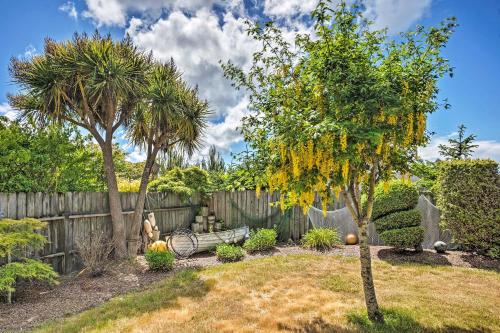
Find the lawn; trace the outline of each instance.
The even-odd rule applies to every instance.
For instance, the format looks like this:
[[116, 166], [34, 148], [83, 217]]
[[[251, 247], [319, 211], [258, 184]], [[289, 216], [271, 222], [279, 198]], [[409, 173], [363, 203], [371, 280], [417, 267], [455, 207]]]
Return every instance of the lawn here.
[[500, 274], [493, 271], [459, 267], [412, 264], [397, 265], [378, 260], [374, 261], [374, 276], [379, 299], [386, 316], [386, 325], [371, 327], [364, 314], [364, 303], [357, 258], [309, 254], [268, 257], [196, 270], [181, 271], [143, 291], [116, 298], [102, 305], [71, 317], [41, 326], [36, 332], [267, 332], [282, 331], [315, 332], [498, 332], [500, 327], [500, 317], [497, 310], [500, 298]]

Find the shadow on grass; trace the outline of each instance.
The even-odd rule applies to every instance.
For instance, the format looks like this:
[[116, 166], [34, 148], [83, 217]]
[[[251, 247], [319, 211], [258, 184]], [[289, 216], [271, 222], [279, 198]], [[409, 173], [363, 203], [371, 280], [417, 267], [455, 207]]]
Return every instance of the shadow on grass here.
[[378, 258], [391, 264], [391, 265], [395, 265], [413, 263], [432, 265], [451, 266], [451, 264], [447, 258], [443, 255], [429, 251], [416, 252], [412, 251], [398, 251], [394, 249], [390, 248], [391, 249], [381, 249], [378, 253]]
[[347, 315], [349, 326], [345, 327], [329, 323], [322, 318], [316, 318], [310, 321], [301, 323], [297, 325], [280, 324], [278, 329], [299, 333], [488, 333], [492, 330], [481, 327], [470, 329], [453, 326], [447, 326], [436, 328], [425, 327], [412, 318], [412, 316], [405, 310], [388, 309], [384, 311], [385, 322], [382, 324], [374, 324], [368, 320], [366, 313], [352, 313]]
[[155, 310], [177, 306], [177, 299], [180, 297], [191, 297], [195, 298], [202, 297], [209, 292], [211, 285], [206, 281], [200, 280], [196, 270], [183, 270], [157, 283], [152, 284], [148, 289], [140, 292], [133, 292], [126, 295], [117, 297], [97, 307], [90, 309], [70, 318], [48, 323], [35, 330], [35, 332], [77, 332], [95, 329], [102, 329], [113, 324], [113, 322], [124, 318], [130, 318]]

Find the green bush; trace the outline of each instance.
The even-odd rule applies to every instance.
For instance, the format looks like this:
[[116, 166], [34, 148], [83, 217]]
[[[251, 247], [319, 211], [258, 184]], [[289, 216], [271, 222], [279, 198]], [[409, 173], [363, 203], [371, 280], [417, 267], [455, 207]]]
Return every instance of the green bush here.
[[395, 247], [399, 249], [412, 248], [420, 248], [422, 242], [424, 237], [424, 229], [420, 226], [413, 227], [409, 227], [397, 229], [388, 230], [381, 233], [379, 235], [383, 242], [388, 245]]
[[383, 184], [379, 184], [375, 191], [374, 205], [372, 219], [374, 222], [376, 230], [385, 245], [392, 246], [400, 249], [409, 248], [421, 249], [421, 244], [423, 240], [424, 230], [421, 226], [421, 217], [419, 211], [415, 208], [418, 203], [418, 192], [413, 184], [408, 184], [398, 180], [396, 181], [391, 181], [388, 188], [385, 190]]
[[270, 250], [276, 245], [277, 232], [273, 229], [259, 229], [259, 230], [251, 232], [250, 237], [244, 244], [244, 249], [250, 252]]
[[216, 255], [218, 260], [222, 262], [234, 262], [243, 259], [244, 255], [243, 249], [241, 247], [233, 245], [222, 243], [223, 244], [219, 244], [216, 248]]
[[6, 293], [7, 297], [7, 302], [11, 303], [11, 296], [15, 289], [16, 283], [23, 279], [31, 281], [33, 280], [44, 281], [50, 284], [56, 284], [58, 275], [50, 266], [37, 260], [26, 258], [31, 251], [36, 251], [42, 249], [48, 240], [39, 232], [46, 227], [46, 223], [30, 218], [26, 218], [21, 220], [16, 220], [6, 219], [0, 220], [0, 258], [6, 264], [0, 264], [0, 293]]
[[322, 228], [318, 228], [309, 230], [302, 238], [302, 245], [306, 248], [314, 249], [319, 250], [327, 250], [341, 244], [337, 229]]
[[372, 220], [374, 220], [394, 212], [411, 209], [417, 205], [418, 201], [418, 192], [414, 185], [405, 183], [396, 179], [390, 183], [388, 191], [386, 193], [383, 185], [381, 182], [376, 188], [374, 201], [373, 205]]
[[491, 160], [454, 160], [440, 162], [437, 191], [437, 204], [441, 211], [441, 221], [443, 229], [449, 229], [454, 237], [454, 241], [468, 249], [494, 257], [500, 255], [500, 178], [498, 172], [498, 163]]
[[174, 254], [169, 251], [156, 251], [148, 250], [145, 254], [145, 258], [151, 271], [167, 271], [172, 269], [174, 264], [175, 258]]
[[417, 209], [408, 210], [397, 212], [387, 215], [376, 220], [375, 223], [377, 232], [381, 233], [388, 230], [404, 228], [408, 227], [419, 226], [421, 222], [421, 217], [420, 213]]

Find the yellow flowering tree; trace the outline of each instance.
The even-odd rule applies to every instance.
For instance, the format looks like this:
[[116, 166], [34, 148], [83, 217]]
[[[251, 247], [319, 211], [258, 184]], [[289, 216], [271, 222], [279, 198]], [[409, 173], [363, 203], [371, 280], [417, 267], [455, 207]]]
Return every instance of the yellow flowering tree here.
[[286, 42], [279, 29], [271, 23], [262, 26], [250, 23], [248, 33], [261, 43], [262, 49], [255, 53], [252, 67], [246, 72], [229, 62], [223, 65], [226, 76], [232, 80], [235, 86], [246, 90], [250, 96], [252, 115], [244, 120], [243, 132], [246, 139], [260, 155], [267, 169], [267, 184], [261, 184], [270, 190], [280, 192], [280, 204], [283, 209], [292, 205], [301, 205], [305, 212], [312, 206], [316, 192], [320, 197], [325, 212], [328, 203], [342, 195], [360, 231], [361, 273], [369, 319], [373, 321], [384, 321], [378, 306], [372, 275], [367, 229], [372, 213], [374, 189], [378, 182], [388, 181], [395, 171], [406, 175], [410, 163], [416, 155], [416, 149], [427, 142], [426, 117], [441, 106], [437, 99], [438, 89], [437, 80], [447, 74], [452, 74], [452, 69], [441, 53], [456, 25], [454, 19], [449, 19], [439, 27], [426, 29], [419, 27], [414, 31], [402, 34], [397, 40], [390, 39], [384, 30], [374, 31], [362, 16], [362, 9], [342, 3], [337, 8], [331, 8], [328, 3], [321, 1], [311, 15], [315, 29], [312, 35], [297, 35], [294, 44]]

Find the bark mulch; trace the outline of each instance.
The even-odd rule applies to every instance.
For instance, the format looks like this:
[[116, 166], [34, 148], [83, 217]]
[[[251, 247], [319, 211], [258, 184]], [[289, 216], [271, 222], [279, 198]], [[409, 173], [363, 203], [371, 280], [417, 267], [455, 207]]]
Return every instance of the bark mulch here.
[[[97, 278], [93, 278], [85, 274], [76, 274], [61, 277], [60, 284], [54, 287], [50, 287], [40, 284], [20, 286], [16, 295], [15, 303], [10, 305], [0, 303], [0, 332], [7, 331], [20, 331], [29, 329], [45, 321], [69, 316], [98, 305], [115, 296], [136, 290], [144, 289], [152, 283], [159, 281], [181, 269], [206, 267], [220, 264], [213, 254], [198, 254], [188, 259], [178, 260], [174, 271], [162, 273], [148, 271], [143, 258], [139, 256], [138, 263], [123, 262], [110, 267], [105, 274]], [[409, 263], [456, 266], [496, 270], [500, 272], [500, 261], [488, 259], [478, 255], [457, 251], [451, 251], [445, 254], [438, 254], [433, 251], [425, 250], [420, 253], [399, 253], [390, 248], [381, 246], [371, 246], [371, 253], [373, 258], [383, 260], [394, 265]], [[246, 256], [245, 261], [266, 256], [313, 253], [319, 252], [304, 249], [298, 246], [286, 246], [282, 245], [270, 252], [259, 254], [251, 254]], [[325, 255], [359, 256], [359, 248], [355, 246], [346, 246], [323, 253]]]

